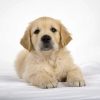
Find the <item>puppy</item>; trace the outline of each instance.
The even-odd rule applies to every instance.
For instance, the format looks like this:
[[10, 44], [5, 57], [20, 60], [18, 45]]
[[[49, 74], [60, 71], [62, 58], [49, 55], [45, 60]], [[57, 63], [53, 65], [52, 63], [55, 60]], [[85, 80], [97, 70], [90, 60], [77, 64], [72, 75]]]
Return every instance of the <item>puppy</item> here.
[[84, 86], [85, 84], [85, 80], [84, 82], [83, 76], [79, 68], [74, 63], [69, 52], [65, 47], [71, 40], [72, 39], [69, 32], [67, 30], [58, 20], [52, 18], [46, 17], [41, 17], [32, 22], [30, 24], [26, 30], [20, 42], [21, 44], [25, 49], [26, 50], [21, 51], [18, 56], [16, 60], [16, 70], [18, 74], [19, 77], [23, 79], [27, 82], [34, 86], [37, 86], [41, 88], [52, 88], [57, 87], [58, 82], [65, 81], [68, 85], [69, 86], [75, 87]]

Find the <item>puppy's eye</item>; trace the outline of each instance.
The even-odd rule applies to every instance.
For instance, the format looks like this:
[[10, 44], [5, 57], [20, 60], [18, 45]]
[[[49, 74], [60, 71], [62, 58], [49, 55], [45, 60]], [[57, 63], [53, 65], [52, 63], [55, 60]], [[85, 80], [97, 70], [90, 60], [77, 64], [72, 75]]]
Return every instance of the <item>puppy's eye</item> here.
[[38, 29], [37, 28], [34, 32], [34, 34], [39, 34], [40, 30]]
[[52, 26], [50, 30], [54, 33], [58, 30], [57, 29], [53, 27]]

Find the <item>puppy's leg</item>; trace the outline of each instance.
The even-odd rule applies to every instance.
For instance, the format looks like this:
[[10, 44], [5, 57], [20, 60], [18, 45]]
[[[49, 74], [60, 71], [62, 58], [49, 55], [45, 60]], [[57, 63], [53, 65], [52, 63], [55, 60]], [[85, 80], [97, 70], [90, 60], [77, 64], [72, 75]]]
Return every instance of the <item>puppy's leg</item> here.
[[[50, 69], [46, 69], [48, 68], [44, 69], [46, 68], [42, 69], [38, 69], [40, 70], [35, 69], [35, 71], [32, 71], [32, 68], [30, 72], [26, 70], [26, 72], [24, 74], [23, 78], [29, 83], [34, 86], [37, 86], [41, 88], [53, 88], [57, 87], [58, 82], [53, 72], [51, 71], [50, 73]], [[35, 66], [36, 68], [39, 66]], [[42, 65], [41, 67], [43, 67]]]
[[22, 75], [24, 71], [24, 65], [27, 54], [28, 56], [28, 51], [24, 50], [22, 51], [18, 54], [18, 55], [16, 59], [15, 64], [16, 71], [19, 77], [22, 78]]
[[78, 87], [85, 86], [85, 83], [82, 73], [78, 67], [77, 67], [73, 69], [68, 72], [67, 77], [68, 86], [70, 86], [75, 87], [73, 86]]

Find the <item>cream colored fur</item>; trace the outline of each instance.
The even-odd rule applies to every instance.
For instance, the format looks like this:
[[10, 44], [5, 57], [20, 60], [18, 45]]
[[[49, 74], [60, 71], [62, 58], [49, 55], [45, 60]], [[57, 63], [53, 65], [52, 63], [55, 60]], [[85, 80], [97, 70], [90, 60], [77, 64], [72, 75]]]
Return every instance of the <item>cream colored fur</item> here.
[[[31, 23], [27, 29], [22, 39], [21, 38], [21, 43], [23, 46], [23, 47], [27, 49], [20, 52], [16, 60], [16, 70], [18, 74], [19, 77], [23, 79], [27, 82], [34, 86], [37, 86], [43, 88], [48, 88], [57, 87], [58, 82], [61, 81], [62, 81], [63, 77], [67, 79], [65, 80], [68, 84], [68, 86], [84, 86], [85, 84], [85, 80], [84, 82], [83, 76], [78, 66], [76, 65], [75, 65], [67, 48], [65, 50], [65, 46], [70, 42], [71, 38], [70, 34], [60, 22], [54, 19], [47, 17], [42, 17], [32, 22]], [[47, 34], [51, 36], [53, 43], [54, 49], [47, 51], [42, 51], [40, 50], [41, 42], [41, 37], [45, 34]], [[33, 34], [33, 33], [36, 28], [37, 27], [41, 28], [42, 32], [40, 32], [36, 37], [36, 34]], [[57, 31], [58, 32], [54, 33], [50, 32], [49, 28], [52, 26], [56, 27]]]

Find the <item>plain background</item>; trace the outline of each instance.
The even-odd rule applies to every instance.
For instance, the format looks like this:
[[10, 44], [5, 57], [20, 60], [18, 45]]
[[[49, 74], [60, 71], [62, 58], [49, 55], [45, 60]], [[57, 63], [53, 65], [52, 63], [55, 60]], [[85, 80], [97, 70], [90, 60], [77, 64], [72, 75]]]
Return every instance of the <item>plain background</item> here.
[[23, 35], [28, 23], [37, 18], [43, 16], [47, 16], [55, 18], [61, 20], [62, 22], [68, 29], [72, 34], [73, 40], [69, 43], [68, 47], [71, 52], [76, 63], [81, 64], [79, 63], [92, 62], [99, 62], [100, 56], [100, 0], [0, 0], [0, 62], [8, 62], [13, 63], [19, 51], [24, 48], [19, 44], [20, 39]]

